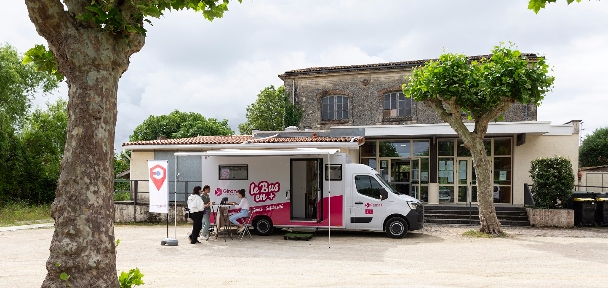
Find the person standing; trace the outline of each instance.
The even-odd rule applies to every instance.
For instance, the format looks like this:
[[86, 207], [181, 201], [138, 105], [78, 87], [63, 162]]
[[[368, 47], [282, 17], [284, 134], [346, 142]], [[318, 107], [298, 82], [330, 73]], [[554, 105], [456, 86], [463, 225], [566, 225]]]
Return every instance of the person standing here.
[[204, 205], [204, 212], [202, 220], [202, 237], [204, 240], [208, 240], [209, 238], [208, 232], [210, 227], [210, 215], [211, 205], [214, 203], [210, 201], [209, 193], [210, 191], [210, 187], [209, 185], [205, 185], [202, 190], [202, 194], [201, 197], [203, 201]]
[[191, 244], [202, 243], [198, 239], [202, 226], [202, 222], [204, 211], [204, 203], [200, 195], [201, 193], [201, 187], [196, 185], [193, 189], [192, 195], [189, 196], [187, 201], [191, 216], [193, 220], [193, 228], [191, 233], [189, 237]]
[[239, 233], [243, 231], [244, 227], [243, 224], [239, 223], [237, 220], [240, 218], [244, 218], [248, 216], [249, 214], [249, 203], [247, 199], [245, 197], [245, 189], [240, 189], [238, 192], [237, 197], [240, 198], [240, 202], [238, 205], [234, 202], [229, 203], [237, 206], [234, 208], [240, 208], [239, 212], [238, 212], [234, 214], [229, 217], [230, 222], [233, 224], [238, 226], [237, 232]]

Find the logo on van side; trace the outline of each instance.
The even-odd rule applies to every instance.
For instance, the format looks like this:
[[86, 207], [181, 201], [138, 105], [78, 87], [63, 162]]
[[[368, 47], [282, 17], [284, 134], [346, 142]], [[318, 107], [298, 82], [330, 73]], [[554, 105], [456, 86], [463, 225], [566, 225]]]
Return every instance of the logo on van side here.
[[251, 181], [249, 188], [249, 193], [253, 198], [256, 203], [263, 202], [275, 199], [276, 193], [280, 191], [280, 183], [278, 182], [271, 183], [267, 181], [261, 181], [257, 183]]
[[382, 204], [380, 203], [369, 203], [369, 202], [365, 204], [366, 209], [367, 208], [374, 207], [382, 207]]
[[216, 191], [215, 189], [214, 194], [217, 196], [221, 196], [223, 194], [231, 194], [236, 195], [238, 192], [238, 190], [234, 189], [226, 189], [216, 188]]

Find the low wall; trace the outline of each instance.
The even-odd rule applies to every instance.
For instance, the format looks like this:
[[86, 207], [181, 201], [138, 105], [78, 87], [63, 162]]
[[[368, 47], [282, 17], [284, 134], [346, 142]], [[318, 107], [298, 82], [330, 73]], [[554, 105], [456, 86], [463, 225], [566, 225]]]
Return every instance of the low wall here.
[[[168, 214], [160, 213], [149, 213], [149, 203], [139, 203], [134, 205], [132, 201], [116, 201], [114, 204], [115, 213], [114, 220], [115, 223], [140, 222], [151, 223], [165, 223], [168, 216], [170, 224], [174, 222], [174, 205], [170, 203], [169, 212]], [[184, 204], [177, 203], [177, 223], [185, 223], [186, 221], [185, 217]]]
[[542, 209], [526, 208], [528, 218], [532, 227], [554, 227], [569, 228], [574, 227], [574, 210], [570, 209]]

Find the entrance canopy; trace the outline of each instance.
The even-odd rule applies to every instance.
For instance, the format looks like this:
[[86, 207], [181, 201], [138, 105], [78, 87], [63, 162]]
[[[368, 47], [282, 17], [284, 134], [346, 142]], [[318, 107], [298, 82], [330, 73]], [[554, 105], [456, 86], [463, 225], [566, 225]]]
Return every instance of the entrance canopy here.
[[277, 156], [300, 155], [317, 155], [334, 154], [340, 151], [337, 149], [327, 149], [305, 148], [298, 148], [296, 149], [288, 149], [280, 150], [266, 149], [260, 150], [238, 149], [228, 149], [212, 150], [204, 152], [177, 152], [173, 154], [176, 156], [238, 156], [242, 157], [247, 156]]
[[[403, 136], [457, 136], [457, 134], [449, 124], [445, 123], [438, 123], [436, 124], [421, 124], [397, 125], [352, 126], [336, 126], [330, 128], [338, 130], [340, 129], [365, 128], [365, 137], [380, 137]], [[500, 135], [529, 134], [562, 135], [572, 135], [574, 129], [574, 125], [553, 125], [548, 121], [525, 121], [521, 122], [492, 122], [488, 124], [487, 136]], [[470, 132], [474, 130], [474, 123], [464, 123]]]

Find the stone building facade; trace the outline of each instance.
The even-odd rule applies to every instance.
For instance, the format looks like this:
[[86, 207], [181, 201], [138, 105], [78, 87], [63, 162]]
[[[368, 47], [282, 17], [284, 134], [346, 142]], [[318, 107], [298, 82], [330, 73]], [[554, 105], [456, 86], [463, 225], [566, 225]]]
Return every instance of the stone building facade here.
[[[411, 112], [406, 115], [391, 116], [386, 106], [385, 97], [396, 97], [390, 93], [401, 93], [401, 88], [414, 67], [422, 65], [428, 60], [411, 61], [361, 65], [310, 68], [288, 71], [278, 76], [284, 81], [285, 89], [293, 101], [305, 111], [300, 127], [325, 130], [332, 126], [398, 125], [411, 124], [434, 124], [443, 122], [432, 109], [422, 103], [418, 103], [410, 99], [406, 99], [411, 108]], [[324, 99], [332, 96], [345, 96], [348, 100], [346, 109], [348, 116], [341, 119], [322, 119], [322, 107]], [[537, 108], [534, 104], [526, 105], [515, 103], [504, 115], [504, 122], [531, 121], [537, 121]], [[470, 59], [478, 59], [485, 56], [470, 57]], [[532, 58], [537, 56], [533, 54], [526, 54]]]
[[[305, 110], [298, 128], [311, 131], [327, 130], [340, 131], [339, 135], [345, 136], [353, 131], [362, 131], [360, 136], [365, 136], [365, 141], [352, 161], [373, 167], [398, 194], [406, 194], [432, 204], [452, 203], [461, 204], [477, 202], [476, 181], [472, 158], [455, 131], [436, 114], [429, 106], [405, 97], [402, 92], [402, 86], [415, 68], [424, 65], [429, 59], [411, 61], [358, 65], [308, 68], [288, 71], [279, 75], [292, 102]], [[536, 105], [515, 103], [496, 121], [491, 122], [484, 140], [492, 166], [494, 203], [523, 205], [523, 183], [531, 183], [528, 173], [531, 160], [540, 156], [563, 155], [577, 162], [577, 120], [558, 126], [546, 121], [537, 121], [537, 109]], [[471, 61], [490, 57], [490, 55], [469, 56]], [[535, 54], [522, 54], [532, 61], [538, 58]], [[469, 122], [463, 114], [463, 122]], [[466, 123], [471, 128], [473, 123]]]

